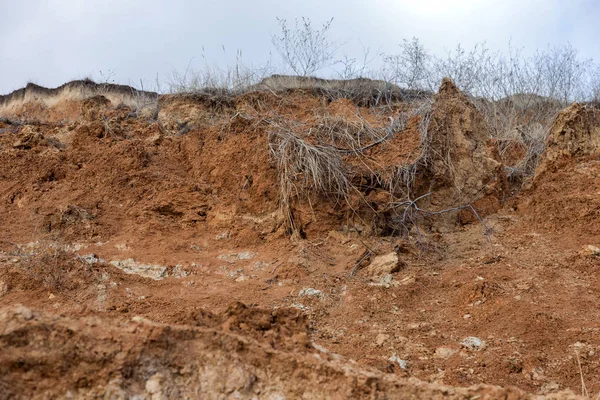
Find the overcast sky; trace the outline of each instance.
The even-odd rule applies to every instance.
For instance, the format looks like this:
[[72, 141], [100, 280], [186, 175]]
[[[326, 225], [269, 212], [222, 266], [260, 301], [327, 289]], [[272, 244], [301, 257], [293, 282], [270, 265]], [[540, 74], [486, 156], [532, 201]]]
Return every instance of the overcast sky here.
[[267, 61], [271, 52], [273, 62], [279, 62], [270, 40], [272, 34], [278, 32], [277, 17], [290, 20], [304, 15], [319, 25], [334, 16], [331, 37], [346, 43], [341, 51], [354, 56], [362, 56], [362, 45], [371, 48], [372, 53], [382, 52], [393, 53], [404, 38], [418, 37], [427, 49], [439, 54], [459, 43], [468, 46], [484, 41], [493, 50], [506, 49], [509, 40], [528, 51], [569, 42], [584, 56], [600, 60], [600, 2], [594, 0], [275, 0], [0, 0], [0, 93], [7, 93], [31, 81], [47, 87], [54, 87], [70, 80], [89, 77], [99, 81], [103, 80], [101, 72], [116, 82], [138, 84], [141, 79], [152, 87], [157, 75], [161, 82], [168, 81], [173, 71], [183, 72], [187, 66], [200, 69], [204, 64], [203, 54], [209, 62], [223, 66], [234, 61], [237, 50], [242, 50], [244, 63], [257, 65]]

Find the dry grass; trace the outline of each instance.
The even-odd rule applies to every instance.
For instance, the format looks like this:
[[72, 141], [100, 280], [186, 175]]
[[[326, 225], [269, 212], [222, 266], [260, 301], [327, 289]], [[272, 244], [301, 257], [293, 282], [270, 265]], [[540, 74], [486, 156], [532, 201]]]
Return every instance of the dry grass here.
[[[525, 183], [533, 174], [545, 149], [545, 145], [549, 130], [558, 113], [562, 108], [562, 104], [552, 99], [534, 95], [516, 95], [496, 101], [489, 101], [482, 99], [475, 99], [474, 103], [483, 114], [491, 130], [492, 138], [496, 140], [501, 158], [511, 164], [506, 167], [508, 179], [512, 182], [520, 185]], [[512, 162], [510, 151], [520, 150], [523, 154], [516, 162]]]
[[294, 232], [299, 232], [299, 228], [295, 222], [292, 211], [292, 198], [297, 197], [302, 197], [307, 191], [312, 190], [330, 197], [348, 200], [348, 196], [351, 186], [346, 167], [343, 162], [339, 151], [331, 146], [313, 144], [300, 136], [298, 126], [292, 126], [286, 121], [271, 122], [271, 130], [269, 134], [269, 145], [271, 153], [276, 161], [279, 175], [280, 204], [282, 212], [285, 216], [290, 230]]
[[[299, 232], [300, 228], [294, 219], [293, 210], [294, 199], [306, 199], [310, 202], [310, 192], [350, 205], [350, 195], [356, 193], [368, 210], [377, 213], [364, 198], [364, 194], [374, 188], [388, 192], [390, 203], [408, 199], [412, 196], [415, 177], [419, 169], [427, 164], [431, 152], [428, 130], [432, 102], [427, 101], [418, 104], [414, 109], [400, 115], [398, 119], [391, 118], [390, 126], [383, 127], [375, 127], [359, 115], [351, 118], [324, 116], [311, 125], [295, 122], [280, 117], [269, 120], [269, 147], [279, 173], [280, 208], [291, 232]], [[369, 168], [368, 157], [365, 152], [375, 146], [382, 145], [404, 129], [408, 120], [418, 116], [421, 145], [420, 153], [411, 164], [394, 166], [394, 173], [384, 178], [380, 173]], [[357, 181], [351, 160], [359, 158], [359, 164], [370, 170], [371, 183], [367, 185]]]

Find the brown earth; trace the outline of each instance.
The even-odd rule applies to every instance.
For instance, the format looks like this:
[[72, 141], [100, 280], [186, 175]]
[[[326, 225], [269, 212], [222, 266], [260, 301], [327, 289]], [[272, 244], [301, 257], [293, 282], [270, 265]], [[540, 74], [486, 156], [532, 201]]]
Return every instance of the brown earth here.
[[[600, 301], [600, 240], [598, 134], [600, 127], [595, 109], [576, 105], [562, 112], [550, 134], [548, 151], [530, 185], [517, 198], [508, 198], [500, 159], [486, 136], [486, 125], [468, 99], [445, 80], [429, 114], [412, 115], [395, 133], [358, 154], [346, 153], [339, 159], [353, 189], [347, 199], [300, 186], [303, 175], [294, 176], [298, 192], [291, 205], [304, 236], [291, 235], [281, 208], [280, 172], [268, 144], [273, 130], [286, 126], [306, 144], [344, 148], [347, 143], [328, 136], [329, 132], [387, 132], [389, 119], [410, 111], [416, 104], [395, 102], [378, 108], [299, 89], [281, 92], [251, 92], [236, 96], [209, 94], [163, 96], [139, 109], [95, 95], [12, 104], [0, 116], [0, 223], [0, 398], [181, 398], [534, 398], [576, 398], [568, 391], [593, 396], [600, 392], [600, 315], [596, 306]], [[380, 228], [399, 219], [403, 190], [389, 185], [400, 167], [416, 167], [412, 199], [430, 191], [433, 201], [422, 204], [435, 210], [473, 204], [486, 225], [463, 215], [464, 208], [443, 215], [427, 214], [399, 237]], [[421, 137], [422, 119], [430, 117], [429, 139]], [[418, 164], [427, 149], [437, 162]]]

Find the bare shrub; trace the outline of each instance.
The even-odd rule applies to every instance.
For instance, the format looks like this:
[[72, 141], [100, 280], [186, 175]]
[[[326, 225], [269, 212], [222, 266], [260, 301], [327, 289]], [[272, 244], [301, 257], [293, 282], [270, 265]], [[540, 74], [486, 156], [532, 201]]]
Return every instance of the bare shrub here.
[[384, 56], [384, 65], [388, 72], [388, 78], [408, 87], [420, 86], [423, 90], [435, 87], [443, 77], [450, 77], [462, 91], [472, 96], [473, 102], [484, 115], [491, 130], [492, 138], [497, 139], [499, 153], [504, 154], [509, 147], [520, 146], [525, 154], [519, 162], [508, 167], [508, 175], [514, 182], [521, 182], [533, 173], [544, 145], [548, 130], [557, 113], [570, 102], [594, 100], [600, 91], [600, 68], [594, 67], [592, 61], [580, 58], [577, 51], [569, 44], [540, 50], [530, 57], [524, 56], [522, 49], [514, 48], [510, 42], [506, 53], [491, 53], [484, 43], [479, 43], [468, 49], [458, 46], [441, 58], [428, 53], [417, 39], [404, 41], [399, 54]]
[[243, 61], [242, 53], [239, 49], [236, 53], [235, 64], [224, 68], [209, 65], [203, 54], [204, 66], [200, 69], [195, 69], [191, 67], [191, 61], [183, 73], [174, 70], [168, 83], [170, 93], [200, 93], [223, 94], [237, 94], [245, 92], [250, 87], [259, 83], [260, 81], [273, 72], [270, 62], [260, 66], [246, 65]]
[[[350, 205], [350, 194], [355, 192], [363, 201], [365, 206], [375, 212], [363, 197], [366, 192], [375, 188], [388, 192], [390, 201], [394, 202], [410, 198], [418, 168], [426, 164], [430, 155], [429, 138], [427, 132], [432, 101], [427, 101], [396, 119], [391, 118], [391, 124], [386, 127], [374, 127], [358, 114], [352, 118], [322, 116], [312, 125], [291, 122], [282, 118], [275, 118], [270, 121], [269, 146], [278, 170], [281, 213], [285, 216], [290, 231], [297, 233], [300, 229], [293, 217], [293, 199], [309, 199], [312, 192]], [[370, 168], [366, 151], [375, 146], [382, 145], [404, 129], [407, 120], [418, 116], [422, 144], [420, 148], [421, 153], [410, 164], [393, 166], [393, 173], [386, 178]], [[359, 164], [368, 169], [372, 182], [365, 187], [355, 179], [351, 158], [363, 160]]]
[[432, 81], [432, 56], [428, 54], [424, 47], [416, 37], [411, 40], [404, 39], [400, 47], [400, 52], [396, 54], [383, 54], [383, 60], [384, 64], [383, 73], [386, 80], [400, 86], [413, 90], [432, 90], [436, 88], [431, 85], [437, 84]]
[[272, 35], [272, 42], [277, 52], [281, 57], [283, 61], [296, 75], [303, 76], [310, 76], [322, 69], [331, 65], [335, 59], [335, 55], [340, 46], [338, 43], [331, 41], [328, 37], [333, 18], [324, 23], [321, 28], [315, 28], [309, 18], [303, 17], [300, 20], [296, 18], [294, 28], [288, 27], [287, 20], [283, 19], [277, 18], [281, 31], [280, 35]]
[[372, 56], [370, 48], [363, 46], [363, 50], [362, 59], [358, 59], [355, 57], [351, 57], [343, 53], [343, 57], [335, 62], [338, 68], [334, 68], [339, 79], [345, 79], [343, 80], [351, 79], [369, 77], [371, 72], [368, 67], [376, 58], [376, 56]]

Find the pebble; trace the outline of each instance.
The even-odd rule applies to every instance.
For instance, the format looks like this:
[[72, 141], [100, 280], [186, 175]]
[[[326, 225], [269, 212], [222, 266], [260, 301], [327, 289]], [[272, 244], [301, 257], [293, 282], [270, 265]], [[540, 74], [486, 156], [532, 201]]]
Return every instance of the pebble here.
[[406, 370], [407, 368], [407, 361], [400, 358], [395, 354], [394, 354], [387, 360], [392, 363], [396, 363], [400, 368]]
[[366, 268], [366, 273], [371, 277], [375, 277], [392, 274], [399, 271], [404, 264], [399, 260], [398, 255], [394, 252], [388, 254], [380, 256], [374, 258], [371, 262]]
[[321, 298], [323, 295], [323, 291], [312, 288], [302, 288], [297, 296], [302, 297], [307, 296], [312, 297], [316, 297]]
[[582, 251], [583, 255], [588, 256], [600, 256], [600, 248], [597, 247], [592, 245], [587, 245], [586, 247], [585, 245]]
[[377, 346], [381, 346], [389, 339], [389, 335], [383, 333], [379, 333], [376, 337], [376, 342]]
[[475, 337], [467, 337], [460, 342], [461, 346], [473, 351], [480, 350], [484, 348], [485, 348], [485, 342], [479, 338]]

